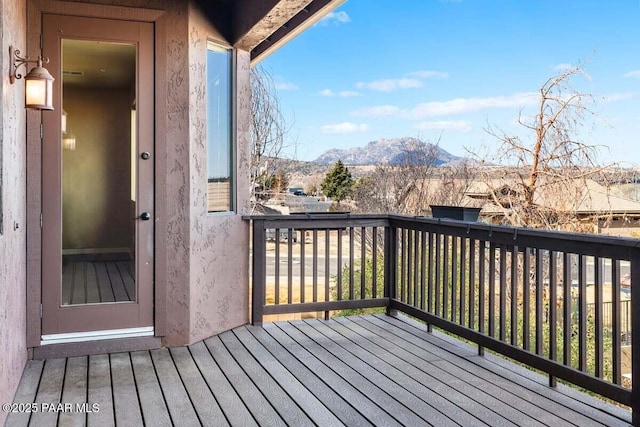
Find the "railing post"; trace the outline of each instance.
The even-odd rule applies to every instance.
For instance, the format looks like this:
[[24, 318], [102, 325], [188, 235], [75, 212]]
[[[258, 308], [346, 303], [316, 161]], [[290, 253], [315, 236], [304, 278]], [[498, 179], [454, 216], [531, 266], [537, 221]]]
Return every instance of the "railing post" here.
[[[386, 298], [395, 299], [397, 291], [397, 281], [396, 277], [397, 269], [397, 229], [390, 223], [385, 227], [384, 242], [384, 295]], [[386, 314], [390, 316], [397, 316], [397, 310], [391, 310], [389, 305], [387, 307]]]
[[252, 316], [251, 320], [253, 325], [258, 326], [262, 326], [265, 301], [266, 271], [266, 240], [264, 224], [265, 221], [260, 219], [252, 219], [252, 249], [253, 253], [252, 262]]
[[631, 393], [632, 423], [635, 426], [640, 426], [640, 248], [633, 248], [630, 259], [631, 285], [631, 305], [632, 327], [632, 389]]

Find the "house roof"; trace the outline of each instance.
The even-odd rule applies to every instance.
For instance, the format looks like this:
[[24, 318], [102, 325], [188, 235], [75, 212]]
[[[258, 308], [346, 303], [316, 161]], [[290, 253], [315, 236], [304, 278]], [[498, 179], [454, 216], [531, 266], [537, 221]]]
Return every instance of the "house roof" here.
[[[609, 214], [618, 215], [640, 215], [640, 202], [635, 201], [612, 193], [608, 188], [590, 179], [585, 180], [577, 179], [572, 181], [564, 182], [560, 184], [540, 185], [533, 201], [540, 206], [566, 211], [574, 212], [579, 215]], [[495, 178], [487, 181], [474, 181], [466, 193], [469, 198], [489, 200], [489, 189], [493, 188], [498, 192], [504, 193], [505, 198], [508, 198], [508, 192], [518, 191], [515, 181], [502, 178]], [[483, 213], [502, 213], [502, 208], [490, 201], [483, 206]]]

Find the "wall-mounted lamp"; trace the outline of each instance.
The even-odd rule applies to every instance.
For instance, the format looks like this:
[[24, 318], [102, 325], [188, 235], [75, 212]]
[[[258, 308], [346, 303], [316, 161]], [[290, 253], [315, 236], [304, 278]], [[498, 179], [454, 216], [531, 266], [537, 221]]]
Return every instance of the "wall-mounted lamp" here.
[[76, 136], [73, 132], [69, 131], [70, 132], [65, 132], [62, 136], [62, 144], [64, 149], [67, 150], [74, 151], [76, 148]]
[[54, 79], [45, 67], [42, 66], [43, 63], [48, 63], [50, 59], [39, 56], [37, 60], [29, 60], [28, 57], [20, 57], [20, 50], [15, 50], [10, 45], [9, 50], [10, 69], [9, 71], [10, 83], [12, 84], [18, 79], [22, 78], [22, 74], [17, 73], [18, 68], [29, 63], [38, 63], [25, 77], [25, 107], [34, 109], [45, 110], [53, 110], [53, 83]]

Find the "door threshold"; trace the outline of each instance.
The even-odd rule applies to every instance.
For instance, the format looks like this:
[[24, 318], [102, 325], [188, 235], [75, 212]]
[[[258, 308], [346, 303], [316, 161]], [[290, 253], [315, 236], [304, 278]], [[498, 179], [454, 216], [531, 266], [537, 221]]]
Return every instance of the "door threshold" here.
[[154, 329], [153, 325], [148, 327], [144, 327], [94, 331], [67, 333], [43, 335], [41, 337], [41, 346], [57, 344], [62, 344], [92, 341], [126, 338], [132, 338], [154, 336]]

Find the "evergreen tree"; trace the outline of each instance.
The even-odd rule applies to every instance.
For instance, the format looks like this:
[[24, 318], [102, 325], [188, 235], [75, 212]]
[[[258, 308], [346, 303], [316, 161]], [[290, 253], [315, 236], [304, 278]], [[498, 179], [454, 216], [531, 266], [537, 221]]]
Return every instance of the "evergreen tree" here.
[[321, 185], [321, 188], [324, 194], [337, 202], [338, 204], [347, 197], [351, 195], [353, 184], [354, 186], [354, 181], [350, 172], [339, 159], [327, 174]]

